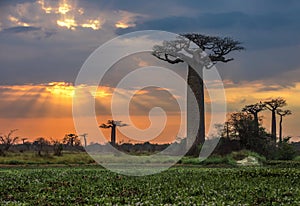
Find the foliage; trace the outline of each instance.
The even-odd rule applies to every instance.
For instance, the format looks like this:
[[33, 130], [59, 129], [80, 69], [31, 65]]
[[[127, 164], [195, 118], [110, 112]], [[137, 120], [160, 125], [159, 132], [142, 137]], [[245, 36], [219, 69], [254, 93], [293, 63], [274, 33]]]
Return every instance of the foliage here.
[[55, 157], [56, 156], [62, 156], [63, 144], [58, 140], [52, 140], [53, 149]]
[[33, 145], [34, 145], [37, 152], [38, 156], [47, 155], [48, 155], [47, 145], [48, 147], [50, 144], [50, 142], [46, 139], [42, 137], [40, 137], [36, 139], [33, 143]]
[[78, 135], [74, 134], [66, 134], [64, 138], [63, 139], [63, 143], [66, 145], [68, 145], [72, 147], [76, 146], [80, 146], [81, 145], [80, 138], [79, 139]]
[[255, 157], [259, 162], [264, 163], [266, 162], [266, 158], [263, 156], [255, 152], [254, 152], [247, 150], [243, 150], [239, 151], [233, 152], [230, 154], [233, 159], [236, 160], [241, 160], [249, 156]]
[[233, 140], [237, 140], [239, 141], [242, 148], [243, 149], [250, 150], [264, 155], [269, 148], [268, 145], [268, 136], [261, 124], [261, 122], [259, 122], [258, 129], [258, 133], [257, 130], [257, 123], [254, 117], [250, 114], [246, 112], [235, 112], [231, 114], [226, 126], [222, 132], [228, 134], [230, 139]]
[[23, 169], [0, 169], [0, 204], [3, 205], [300, 205], [300, 170], [288, 168], [250, 168], [242, 169], [238, 168], [230, 169], [211, 168], [207, 169], [191, 168], [172, 168], [165, 172], [159, 174], [143, 177], [130, 177], [116, 174], [106, 170], [94, 167], [81, 167], [77, 168], [45, 168]]
[[284, 138], [283, 142], [279, 142], [278, 144], [278, 148], [276, 150], [276, 154], [275, 159], [282, 160], [293, 160], [296, 156], [296, 152], [293, 146], [290, 144], [288, 142], [290, 138], [291, 137], [286, 137], [288, 138]]

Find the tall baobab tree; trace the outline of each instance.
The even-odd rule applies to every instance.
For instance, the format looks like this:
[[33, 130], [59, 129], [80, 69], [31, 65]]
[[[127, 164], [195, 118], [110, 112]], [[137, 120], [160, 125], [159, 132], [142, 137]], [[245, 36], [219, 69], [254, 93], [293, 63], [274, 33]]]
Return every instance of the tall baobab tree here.
[[111, 128], [111, 142], [112, 146], [115, 146], [116, 144], [116, 128], [118, 127], [122, 127], [127, 126], [129, 125], [121, 122], [123, 121], [108, 120], [106, 124], [103, 123], [103, 124], [98, 127], [106, 129]]
[[[194, 33], [190, 33], [188, 34], [183, 34], [175, 40], [171, 41], [164, 41], [162, 45], [157, 45], [153, 47], [153, 55], [159, 59], [172, 64], [182, 63], [184, 62], [188, 64], [188, 70], [187, 81], [188, 85], [191, 89], [191, 93], [188, 87], [187, 96], [187, 124], [188, 138], [192, 135], [188, 133], [194, 129], [191, 126], [191, 122], [199, 118], [199, 126], [195, 140], [188, 153], [190, 155], [198, 156], [198, 146], [204, 143], [205, 139], [205, 114], [204, 91], [204, 84], [202, 76], [204, 67], [208, 69], [218, 62], [226, 63], [235, 59], [226, 57], [228, 54], [234, 51], [239, 51], [244, 49], [239, 41], [236, 41], [228, 37], [222, 38], [220, 37], [210, 36]], [[200, 107], [198, 112], [193, 111], [194, 106], [194, 102], [192, 102], [192, 96], [195, 96], [197, 102], [195, 103]], [[199, 112], [200, 117], [194, 117]], [[195, 44], [198, 48], [193, 48]]]
[[84, 147], [88, 146], [87, 145], [87, 139], [86, 138], [88, 134], [86, 133], [83, 134], [79, 136], [83, 137], [84, 141]]
[[246, 105], [242, 110], [243, 112], [247, 112], [249, 114], [253, 115], [254, 119], [255, 134], [258, 138], [259, 132], [259, 122], [258, 113], [264, 110], [265, 110], [265, 104], [261, 102], [259, 103], [248, 105]]
[[279, 98], [268, 100], [264, 102], [266, 108], [272, 112], [271, 135], [274, 143], [276, 143], [276, 113], [277, 109], [282, 107], [286, 106], [286, 100], [280, 97]]
[[290, 115], [292, 114], [291, 110], [285, 110], [277, 109], [277, 113], [280, 117], [279, 130], [279, 140], [281, 144], [282, 140], [282, 125], [283, 117], [288, 116], [286, 115]]

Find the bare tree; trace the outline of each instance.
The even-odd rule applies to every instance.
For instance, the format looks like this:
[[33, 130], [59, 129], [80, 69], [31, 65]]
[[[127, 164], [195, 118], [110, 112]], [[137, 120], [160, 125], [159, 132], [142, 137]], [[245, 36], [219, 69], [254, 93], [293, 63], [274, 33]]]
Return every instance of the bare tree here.
[[290, 115], [292, 114], [291, 110], [285, 110], [277, 109], [277, 113], [280, 117], [280, 122], [279, 127], [280, 125], [279, 130], [279, 140], [281, 144], [282, 141], [282, 125], [283, 117], [288, 116], [286, 115]]
[[280, 97], [279, 98], [268, 100], [264, 102], [266, 108], [272, 112], [272, 116], [271, 131], [272, 138], [274, 143], [276, 143], [276, 113], [277, 109], [282, 107], [286, 106], [286, 100]]
[[[187, 99], [188, 109], [187, 113], [188, 137], [192, 136], [188, 133], [193, 130], [191, 127], [191, 122], [199, 119], [199, 128], [194, 142], [188, 153], [190, 155], [198, 155], [198, 146], [204, 143], [205, 139], [205, 114], [204, 91], [204, 83], [202, 77], [204, 67], [205, 68], [210, 68], [218, 62], [228, 63], [234, 59], [232, 58], [227, 58], [228, 54], [234, 51], [239, 51], [244, 49], [239, 41], [236, 41], [228, 37], [223, 38], [219, 37], [209, 36], [193, 33], [188, 34], [183, 34], [174, 41], [167, 41], [163, 42], [163, 45], [157, 45], [153, 47], [153, 55], [159, 59], [167, 62], [173, 64], [184, 62], [188, 64], [188, 71], [187, 82], [193, 93], [187, 91], [188, 97]], [[191, 101], [193, 94], [196, 98], [196, 104], [199, 105], [199, 113], [200, 117], [195, 117], [195, 112], [192, 111], [195, 103]], [[193, 48], [195, 44], [199, 48]]]
[[108, 120], [106, 124], [103, 124], [98, 127], [106, 129], [111, 128], [111, 142], [112, 146], [115, 146], [116, 144], [116, 127], [122, 127], [127, 126], [129, 125], [121, 122], [123, 121]]
[[247, 112], [248, 114], [252, 114], [254, 118], [255, 135], [258, 137], [259, 135], [259, 122], [258, 113], [266, 109], [265, 104], [261, 102], [259, 103], [248, 105], [246, 105], [242, 110], [243, 112]]
[[[13, 136], [13, 133], [17, 131], [17, 129], [12, 129], [14, 130], [10, 130], [10, 132], [6, 135], [2, 135], [0, 136], [0, 140], [1, 144], [5, 147], [3, 149], [4, 151], [8, 151], [12, 145], [14, 145], [19, 139], [19, 137], [17, 136]], [[1, 153], [3, 153], [2, 151]]]

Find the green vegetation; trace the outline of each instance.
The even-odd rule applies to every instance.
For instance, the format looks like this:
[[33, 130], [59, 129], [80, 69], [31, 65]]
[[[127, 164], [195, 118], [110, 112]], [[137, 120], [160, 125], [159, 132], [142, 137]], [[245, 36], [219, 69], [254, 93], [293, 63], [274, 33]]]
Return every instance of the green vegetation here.
[[15, 165], [29, 165], [50, 164], [87, 164], [94, 163], [94, 161], [87, 153], [83, 152], [66, 152], [61, 156], [48, 155], [44, 156], [37, 155], [36, 153], [32, 152], [26, 152], [22, 153], [7, 153], [6, 156], [0, 156], [0, 164]]
[[92, 167], [60, 168], [4, 169], [0, 169], [0, 205], [118, 205], [122, 205], [126, 204], [131, 205], [163, 205], [169, 204], [184, 205], [278, 205], [300, 205], [300, 170], [289, 168], [234, 168], [230, 169], [218, 168], [194, 168], [178, 167], [172, 168], [165, 172], [154, 175], [142, 177], [130, 177], [116, 174], [100, 168], [93, 166]]

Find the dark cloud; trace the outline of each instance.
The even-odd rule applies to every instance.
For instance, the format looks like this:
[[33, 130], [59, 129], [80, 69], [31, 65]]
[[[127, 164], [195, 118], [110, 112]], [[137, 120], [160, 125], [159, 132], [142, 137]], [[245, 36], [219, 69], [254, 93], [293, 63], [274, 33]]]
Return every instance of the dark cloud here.
[[[195, 17], [177, 16], [173, 16], [157, 19], [144, 20], [142, 19], [136, 21], [137, 26], [125, 29], [119, 29], [115, 32], [118, 34], [122, 34], [134, 31], [143, 30], [164, 30], [177, 33], [195, 32], [206, 33], [213, 33], [222, 36], [234, 36], [246, 42], [248, 49], [257, 49], [291, 45], [300, 43], [300, 38], [298, 38], [298, 32], [300, 32], [300, 25], [298, 21], [300, 18], [300, 12], [290, 13], [285, 13], [281, 12], [260, 14], [249, 14], [236, 11], [237, 12], [213, 13], [207, 13], [199, 15]], [[289, 32], [292, 27], [293, 32]]]
[[18, 26], [16, 27], [12, 27], [4, 29], [2, 32], [7, 33], [21, 33], [35, 31], [40, 31], [41, 29], [40, 27], [26, 26]]
[[[19, 84], [31, 82], [40, 83], [54, 81], [64, 81], [73, 82], [82, 64], [93, 50], [102, 43], [112, 38], [114, 34], [122, 34], [133, 31], [151, 29], [163, 30], [177, 33], [196, 32], [221, 36], [230, 36], [244, 43], [247, 50], [240, 53], [236, 53], [232, 55], [236, 60], [227, 64], [217, 64], [222, 77], [238, 82], [245, 80], [259, 80], [274, 77], [300, 67], [298, 60], [298, 51], [300, 26], [299, 22], [300, 16], [300, 2], [296, 0], [277, 1], [271, 0], [262, 1], [258, 0], [248, 1], [233, 0], [223, 1], [211, 1], [197, 0], [183, 1], [179, 0], [151, 1], [142, 0], [138, 1], [121, 0], [103, 1], [79, 1], [78, 5], [84, 7], [86, 14], [91, 9], [99, 9], [99, 14], [103, 11], [115, 11], [122, 10], [139, 14], [135, 21], [136, 27], [124, 29], [117, 29], [112, 25], [102, 30], [95, 31], [79, 29], [75, 31], [69, 31], [65, 28], [50, 29], [45, 25], [38, 27], [26, 27], [16, 26], [7, 28], [3, 27], [0, 33], [0, 84]], [[1, 11], [6, 6], [20, 3], [37, 1], [15, 0], [11, 1], [5, 0], [0, 2], [0, 13], [5, 14]], [[21, 21], [29, 22], [34, 20], [27, 17], [22, 17]], [[118, 79], [122, 72], [111, 77]], [[118, 81], [108, 78], [109, 83]], [[289, 79], [281, 83], [288, 83]], [[106, 33], [108, 28], [111, 33]], [[4, 15], [2, 19], [7, 19]], [[130, 71], [125, 69], [121, 71]]]

